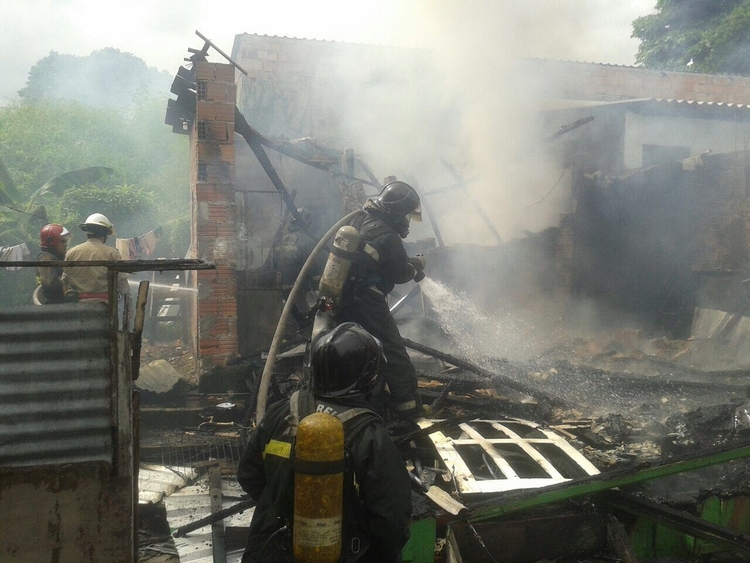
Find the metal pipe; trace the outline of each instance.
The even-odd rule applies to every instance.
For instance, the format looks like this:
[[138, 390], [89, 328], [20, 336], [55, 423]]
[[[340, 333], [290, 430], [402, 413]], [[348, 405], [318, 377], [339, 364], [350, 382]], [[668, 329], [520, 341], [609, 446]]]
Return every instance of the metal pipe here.
[[398, 300], [394, 305], [390, 307], [391, 314], [394, 314], [400, 310], [407, 302], [421, 291], [421, 287], [417, 284], [405, 295]]

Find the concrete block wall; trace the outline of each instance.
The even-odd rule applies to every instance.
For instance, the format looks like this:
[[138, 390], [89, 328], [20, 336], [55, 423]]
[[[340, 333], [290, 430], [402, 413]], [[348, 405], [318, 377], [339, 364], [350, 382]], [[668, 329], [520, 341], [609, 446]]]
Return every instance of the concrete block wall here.
[[414, 83], [408, 69], [423, 69], [428, 66], [425, 60], [428, 56], [426, 52], [415, 49], [248, 34], [242, 34], [235, 37], [232, 57], [249, 74], [239, 76], [238, 91], [238, 106], [250, 123], [261, 133], [268, 136], [293, 138], [311, 136], [320, 139], [338, 139], [341, 135], [341, 101], [356, 96], [354, 85], [358, 79], [351, 74], [375, 72], [382, 81], [383, 75], [376, 69], [388, 69], [387, 79], [403, 85]]
[[236, 270], [237, 232], [235, 209], [234, 168], [235, 163], [234, 122], [236, 95], [235, 70], [232, 65], [203, 62], [197, 62], [194, 67], [198, 86], [198, 98], [196, 104], [196, 117], [191, 138], [192, 185], [192, 232], [194, 256], [216, 263], [216, 270], [199, 270], [195, 278], [198, 293], [195, 324], [197, 328], [196, 345], [203, 369], [221, 363], [236, 356], [238, 351], [237, 332]]
[[545, 87], [553, 96], [571, 99], [606, 101], [616, 101], [639, 98], [663, 98], [739, 104], [750, 104], [750, 77], [653, 70], [643, 68], [589, 63], [543, 60], [529, 60], [530, 68], [544, 76]]

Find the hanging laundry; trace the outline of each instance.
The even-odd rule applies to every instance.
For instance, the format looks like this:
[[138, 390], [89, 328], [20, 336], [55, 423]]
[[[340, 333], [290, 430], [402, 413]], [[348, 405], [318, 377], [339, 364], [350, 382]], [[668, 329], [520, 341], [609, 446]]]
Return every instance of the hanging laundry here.
[[158, 241], [161, 237], [163, 232], [161, 226], [138, 237], [130, 238], [117, 238], [115, 245], [124, 260], [131, 260], [144, 259], [153, 255]]
[[122, 259], [127, 260], [131, 259], [129, 253], [129, 239], [117, 238], [115, 240], [115, 247], [118, 251]]
[[[29, 249], [25, 242], [21, 244], [8, 247], [0, 247], [0, 261], [4, 261], [17, 262], [30, 259], [31, 254]], [[11, 271], [17, 271], [21, 269], [21, 267], [6, 267], [6, 270]]]
[[158, 241], [162, 235], [162, 227], [160, 226], [155, 229], [137, 238], [139, 248], [139, 252], [146, 256], [151, 256], [154, 252]]

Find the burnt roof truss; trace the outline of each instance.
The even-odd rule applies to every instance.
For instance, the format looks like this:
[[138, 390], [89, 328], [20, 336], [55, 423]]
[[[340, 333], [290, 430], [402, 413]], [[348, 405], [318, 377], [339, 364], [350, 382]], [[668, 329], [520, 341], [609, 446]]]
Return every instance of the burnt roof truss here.
[[[545, 429], [534, 423], [514, 418], [497, 420], [475, 420], [460, 424], [455, 429], [433, 432], [430, 437], [447, 469], [452, 472], [460, 494], [486, 494], [513, 490], [538, 488], [561, 483], [568, 480], [599, 474], [598, 469], [564, 439], [552, 431]], [[419, 425], [425, 428], [438, 421], [424, 421]]]

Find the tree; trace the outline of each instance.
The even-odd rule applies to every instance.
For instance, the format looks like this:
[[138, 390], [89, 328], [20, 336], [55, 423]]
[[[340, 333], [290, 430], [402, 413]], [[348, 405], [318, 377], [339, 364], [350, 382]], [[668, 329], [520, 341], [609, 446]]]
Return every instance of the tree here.
[[66, 172], [50, 180], [32, 193], [25, 203], [4, 163], [0, 159], [0, 205], [3, 209], [0, 213], [0, 238], [10, 244], [19, 244], [34, 239], [40, 228], [50, 221], [43, 201], [51, 196], [58, 197], [64, 194], [69, 189], [88, 185], [113, 172], [111, 168], [101, 167], [92, 167]]
[[82, 57], [58, 53], [53, 51], [46, 57], [38, 61], [30, 70], [26, 87], [19, 91], [19, 95], [26, 103], [38, 103], [43, 101], [66, 100], [75, 100], [89, 106], [123, 108], [133, 103], [133, 98], [144, 93], [162, 92], [167, 95], [171, 82], [169, 74], [147, 66], [143, 60], [129, 53], [125, 53], [113, 48], [106, 48]]
[[[93, 108], [70, 102], [48, 102], [16, 105], [0, 112], [0, 159], [15, 188], [11, 203], [0, 198], [0, 224], [25, 217], [7, 206], [26, 211], [25, 205], [33, 199], [39, 205], [44, 204], [49, 219], [76, 225], [90, 213], [112, 208], [113, 217], [119, 234], [125, 237], [137, 236], [157, 226], [188, 216], [190, 208], [189, 173], [187, 138], [173, 134], [163, 121], [165, 104], [160, 100], [145, 96], [136, 98], [137, 105], [126, 114], [109, 108]], [[71, 170], [87, 169], [92, 167], [105, 167], [112, 170], [111, 174], [86, 181], [68, 189], [62, 198], [50, 193], [34, 195], [48, 180]], [[184, 257], [188, 242], [186, 234], [181, 240], [162, 247], [175, 249], [167, 257]], [[0, 246], [18, 242], [18, 236], [0, 236]], [[139, 205], [132, 208], [125, 204], [130, 199]], [[7, 184], [3, 179], [0, 166], [0, 182]], [[0, 233], [7, 230], [0, 225]], [[33, 242], [34, 237], [22, 242]]]
[[657, 0], [655, 13], [638, 18], [633, 23], [633, 37], [642, 40], [635, 60], [648, 68], [680, 71], [750, 75], [750, 0]]

